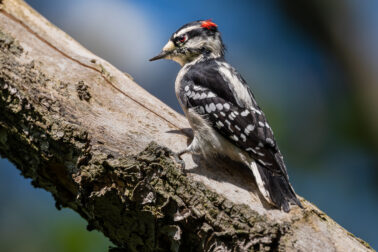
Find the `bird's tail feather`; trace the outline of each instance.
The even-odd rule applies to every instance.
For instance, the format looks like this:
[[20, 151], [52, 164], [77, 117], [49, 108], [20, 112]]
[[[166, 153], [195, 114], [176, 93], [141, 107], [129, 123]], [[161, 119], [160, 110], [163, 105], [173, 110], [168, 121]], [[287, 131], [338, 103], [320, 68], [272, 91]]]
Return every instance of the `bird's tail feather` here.
[[261, 193], [268, 202], [289, 213], [290, 209], [289, 203], [295, 204], [302, 208], [303, 208], [287, 178], [285, 175], [280, 175], [274, 174], [269, 170], [265, 168], [259, 164], [254, 162], [254, 165], [252, 165], [252, 170], [255, 176], [257, 184]]

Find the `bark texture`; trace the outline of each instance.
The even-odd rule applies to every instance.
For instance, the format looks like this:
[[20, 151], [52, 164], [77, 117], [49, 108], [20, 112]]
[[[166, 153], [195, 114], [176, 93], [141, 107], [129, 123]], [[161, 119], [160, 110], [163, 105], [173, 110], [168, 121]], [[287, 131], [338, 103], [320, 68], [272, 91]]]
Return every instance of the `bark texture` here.
[[260, 198], [248, 170], [228, 169], [233, 163], [212, 161], [211, 166], [199, 157], [185, 156], [187, 174], [183, 173], [170, 157], [169, 149], [176, 151], [184, 148], [190, 140], [185, 119], [133, 82], [131, 78], [88, 51], [29, 7], [22, 0], [2, 0], [0, 7], [0, 154], [13, 162], [26, 178], [32, 178], [32, 184], [50, 191], [55, 198], [57, 208], [66, 207], [72, 208], [88, 221], [88, 229], [99, 229], [118, 247], [111, 250], [138, 251], [372, 251], [368, 244], [349, 233], [313, 205], [302, 198], [304, 209], [295, 208], [288, 214], [271, 208]]

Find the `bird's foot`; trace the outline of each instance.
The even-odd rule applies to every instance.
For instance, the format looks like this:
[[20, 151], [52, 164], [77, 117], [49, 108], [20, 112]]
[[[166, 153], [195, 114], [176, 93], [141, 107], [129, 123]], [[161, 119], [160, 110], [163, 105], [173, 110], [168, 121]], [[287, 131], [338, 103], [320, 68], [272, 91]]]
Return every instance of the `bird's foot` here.
[[178, 152], [174, 152], [168, 148], [167, 147], [163, 147], [164, 150], [172, 157], [173, 157], [174, 161], [178, 164], [179, 164], [180, 171], [186, 174], [185, 167], [185, 163], [181, 156], [182, 155], [187, 152], [186, 150]]

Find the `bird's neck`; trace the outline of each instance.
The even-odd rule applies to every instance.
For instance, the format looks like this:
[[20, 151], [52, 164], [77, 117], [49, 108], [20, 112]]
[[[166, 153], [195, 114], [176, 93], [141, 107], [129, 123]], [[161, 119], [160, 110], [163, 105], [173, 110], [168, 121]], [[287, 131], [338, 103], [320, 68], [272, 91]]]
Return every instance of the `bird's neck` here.
[[204, 51], [199, 54], [192, 56], [194, 57], [187, 58], [187, 60], [182, 62], [184, 64], [179, 64], [183, 67], [187, 65], [193, 65], [199, 62], [206, 60], [219, 58], [223, 57], [222, 54], [218, 53], [216, 53], [209, 51]]

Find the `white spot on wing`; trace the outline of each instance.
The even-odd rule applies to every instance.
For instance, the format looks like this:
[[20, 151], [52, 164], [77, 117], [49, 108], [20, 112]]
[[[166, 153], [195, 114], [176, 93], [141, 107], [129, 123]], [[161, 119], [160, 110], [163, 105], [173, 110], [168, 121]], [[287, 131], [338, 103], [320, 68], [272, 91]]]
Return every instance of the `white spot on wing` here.
[[193, 88], [195, 91], [199, 91], [203, 89], [199, 86], [195, 85], [194, 84]]
[[230, 109], [230, 104], [226, 103], [223, 105], [223, 106], [226, 111]]
[[247, 125], [246, 129], [250, 130], [248, 131], [253, 131], [254, 130], [254, 126], [252, 124], [248, 124], [250, 125]]
[[210, 92], [207, 94], [207, 98], [212, 98], [217, 96], [214, 94], [215, 93]]
[[240, 136], [243, 142], [246, 142], [246, 136], [242, 133], [241, 132]]
[[245, 117], [246, 116], [250, 113], [249, 110], [243, 110], [245, 111], [241, 112], [241, 116]]
[[218, 121], [217, 120], [216, 125], [219, 129], [223, 127], [224, 125], [221, 121]]
[[271, 145], [273, 146], [274, 145], [274, 141], [270, 138], [266, 138], [266, 142]]
[[265, 162], [260, 159], [257, 160], [263, 165], [266, 166], [271, 166], [272, 164], [268, 162]]
[[219, 110], [222, 110], [223, 109], [223, 105], [221, 103], [217, 103], [219, 104], [216, 104], [216, 108]]
[[248, 135], [249, 135], [250, 132], [254, 130], [254, 126], [251, 124], [247, 125], [247, 126], [244, 131], [245, 134]]
[[215, 111], [216, 109], [216, 108], [214, 103], [210, 103], [209, 107], [211, 111]]
[[239, 140], [237, 136], [236, 135], [232, 135], [231, 138], [232, 139], [235, 141], [238, 141]]
[[228, 126], [228, 130], [232, 132], [233, 132], [233, 131], [230, 126], [231, 126], [230, 120], [229, 122], [226, 118], [225, 122]]
[[208, 104], [206, 104], [205, 107], [207, 113], [211, 113], [211, 112], [210, 108]]
[[260, 110], [258, 110], [255, 108], [251, 106], [251, 108], [250, 106], [251, 110], [260, 115], [262, 114]]
[[252, 148], [246, 148], [246, 151], [250, 151], [256, 154], [256, 151]]

